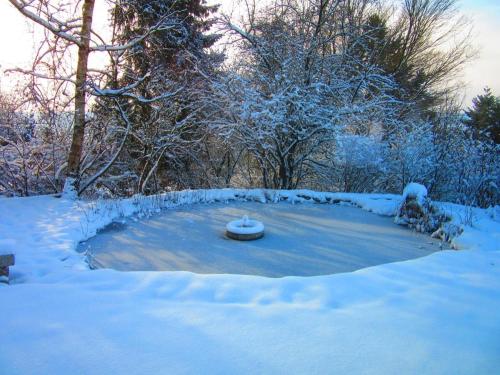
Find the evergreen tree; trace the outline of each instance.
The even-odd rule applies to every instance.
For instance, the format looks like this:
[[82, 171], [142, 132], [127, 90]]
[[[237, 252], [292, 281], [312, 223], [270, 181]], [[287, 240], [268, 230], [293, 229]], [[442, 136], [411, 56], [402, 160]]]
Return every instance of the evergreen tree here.
[[480, 139], [491, 138], [496, 144], [500, 144], [500, 97], [495, 97], [489, 88], [484, 88], [484, 94], [476, 96], [472, 101], [472, 107], [465, 111], [467, 118], [464, 122], [470, 127], [471, 127], [476, 138]]
[[126, 64], [133, 73], [140, 74], [145, 74], [152, 69], [157, 73], [159, 68], [164, 74], [167, 69], [176, 73], [181, 73], [206, 57], [206, 50], [214, 44], [217, 39], [216, 35], [206, 33], [214, 22], [209, 16], [217, 10], [217, 6], [207, 6], [205, 0], [118, 0], [113, 13], [113, 19], [116, 29], [116, 37], [119, 42], [126, 43], [151, 28], [157, 29], [150, 37], [146, 39], [127, 55]]
[[[156, 174], [164, 172], [177, 177], [191, 168], [195, 140], [199, 139], [201, 130], [197, 128], [195, 115], [203, 101], [199, 98], [208, 88], [209, 83], [206, 77], [211, 75], [220, 59], [219, 55], [210, 53], [209, 49], [217, 41], [218, 35], [208, 33], [214, 21], [211, 15], [217, 10], [217, 6], [207, 6], [205, 0], [119, 0], [113, 12], [116, 39], [124, 44], [152, 28], [157, 30], [125, 55], [121, 64], [124, 72], [118, 79], [122, 86], [137, 78], [144, 77], [138, 87], [143, 97], [161, 97], [164, 93], [175, 92], [175, 96], [169, 95], [153, 107], [147, 103], [137, 103], [128, 107], [129, 116], [136, 126], [136, 130], [128, 148], [130, 156], [131, 168], [137, 172], [138, 177], [137, 190], [143, 191], [150, 180], [157, 181]], [[178, 181], [166, 181], [165, 178], [153, 187], [153, 191], [165, 184], [175, 185]]]

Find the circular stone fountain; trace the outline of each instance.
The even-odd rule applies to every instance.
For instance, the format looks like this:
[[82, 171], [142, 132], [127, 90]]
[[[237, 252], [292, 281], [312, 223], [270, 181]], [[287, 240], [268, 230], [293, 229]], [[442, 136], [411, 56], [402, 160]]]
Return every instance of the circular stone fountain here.
[[249, 219], [246, 214], [242, 219], [229, 222], [226, 226], [226, 234], [229, 238], [242, 241], [255, 240], [263, 237], [264, 233], [264, 226], [262, 222], [255, 220]]

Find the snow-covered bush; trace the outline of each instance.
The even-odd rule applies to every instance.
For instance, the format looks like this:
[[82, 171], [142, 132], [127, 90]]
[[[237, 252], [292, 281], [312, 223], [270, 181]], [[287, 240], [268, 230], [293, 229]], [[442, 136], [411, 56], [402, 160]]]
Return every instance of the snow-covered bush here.
[[[218, 119], [214, 120], [212, 128], [222, 137], [236, 139], [252, 158], [261, 175], [261, 184], [265, 187], [291, 189], [301, 186], [312, 178], [323, 162], [324, 151], [335, 144], [337, 137], [343, 129], [359, 127], [367, 128], [369, 124], [384, 121], [390, 123], [396, 116], [395, 108], [400, 104], [393, 94], [399, 90], [393, 78], [374, 62], [362, 58], [355, 47], [365, 42], [362, 25], [354, 24], [347, 31], [344, 24], [328, 17], [318, 25], [318, 30], [310, 27], [316, 13], [321, 11], [321, 7], [328, 7], [333, 13], [335, 6], [310, 2], [299, 3], [291, 2], [276, 12], [276, 4], [265, 5], [257, 17], [247, 17], [239, 25], [227, 20], [225, 27], [234, 38], [241, 56], [232, 67], [232, 72], [225, 75], [217, 90], [221, 105]], [[325, 34], [349, 34], [342, 48], [332, 48], [332, 41]], [[365, 190], [358, 183], [357, 190]], [[221, 112], [226, 120], [221, 122]]]
[[17, 98], [0, 96], [0, 195], [15, 196], [25, 196], [37, 194], [57, 193], [60, 189], [62, 184], [60, 172], [64, 165], [67, 153], [69, 124], [67, 113], [38, 112], [37, 114], [30, 114], [17, 103]]
[[419, 122], [407, 124], [403, 123], [400, 128], [395, 129], [388, 137], [387, 142], [386, 154], [384, 160], [387, 170], [387, 172], [380, 183], [384, 190], [394, 192], [398, 192], [405, 188], [408, 183], [413, 182], [417, 182], [429, 185], [432, 183], [433, 175], [433, 168], [436, 162], [436, 155], [434, 141], [434, 135], [431, 123]]
[[314, 173], [309, 182], [312, 186], [327, 190], [353, 192], [371, 192], [375, 190], [379, 180], [384, 174], [386, 170], [384, 157], [386, 153], [385, 149], [387, 144], [374, 137], [349, 134], [342, 134], [337, 137], [335, 142], [329, 144], [320, 152], [316, 153], [317, 160], [313, 163], [314, 169]]
[[459, 118], [455, 115], [438, 122], [435, 131], [435, 148], [436, 156], [433, 168], [432, 178], [427, 183], [433, 196], [441, 200], [456, 202], [461, 204], [485, 207], [492, 206], [500, 203], [500, 196], [498, 187], [500, 183], [500, 147], [489, 141], [479, 141], [473, 138], [469, 130], [460, 122]]
[[401, 203], [395, 218], [395, 223], [408, 226], [420, 232], [434, 232], [440, 228], [442, 223], [448, 220], [445, 215], [439, 213], [437, 209], [433, 206], [428, 194], [426, 187], [417, 183], [410, 183], [404, 189]]
[[[119, 90], [101, 90], [90, 80], [89, 87], [98, 98], [88, 109], [83, 146], [78, 172], [81, 190], [88, 186], [86, 193], [95, 197], [129, 196], [138, 193], [149, 194], [187, 188], [260, 187], [283, 189], [308, 188], [331, 191], [399, 193], [410, 181], [426, 185], [431, 199], [457, 202], [465, 205], [486, 207], [500, 204], [500, 148], [495, 143], [474, 139], [462, 123], [463, 117], [457, 109], [422, 108], [397, 76], [389, 73], [375, 55], [387, 55], [373, 46], [388, 46], [384, 33], [389, 25], [372, 17], [374, 9], [352, 7], [345, 2], [287, 1], [265, 2], [238, 22], [223, 16], [221, 22], [238, 57], [231, 64], [204, 74], [196, 62], [194, 77], [184, 79], [175, 72], [162, 71], [133, 85], [125, 97], [138, 99], [136, 91], [151, 91], [163, 99], [154, 103], [143, 98], [134, 104], [114, 96]], [[56, 98], [30, 98], [39, 106], [31, 119], [15, 109], [0, 109], [0, 194], [21, 195], [58, 192], [62, 186], [68, 155], [68, 132], [72, 125], [60, 102], [65, 91], [61, 88]]]
[[423, 185], [415, 183], [410, 183], [403, 190], [402, 200], [395, 219], [396, 224], [407, 225], [414, 228], [418, 231], [422, 232], [426, 231], [427, 222], [431, 212], [431, 204], [427, 190]]

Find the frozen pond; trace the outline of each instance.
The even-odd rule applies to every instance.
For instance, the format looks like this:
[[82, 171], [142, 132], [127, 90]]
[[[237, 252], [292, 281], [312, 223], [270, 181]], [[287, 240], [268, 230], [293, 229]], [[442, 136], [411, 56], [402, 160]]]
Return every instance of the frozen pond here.
[[[272, 277], [320, 275], [351, 271], [384, 263], [406, 260], [424, 256], [439, 250], [439, 242], [430, 238], [394, 224], [392, 218], [379, 216], [351, 206], [318, 204], [293, 204], [286, 203], [270, 204], [234, 202], [227, 204], [198, 204], [165, 211], [157, 216], [136, 221], [128, 220], [123, 224], [113, 224], [78, 247], [80, 251], [89, 249], [93, 255], [93, 267], [127, 271], [150, 270], [192, 271], [198, 273], [222, 273], [259, 275]], [[246, 214], [265, 223], [265, 237], [259, 240], [244, 242], [227, 239], [224, 234], [226, 222], [240, 218]]]

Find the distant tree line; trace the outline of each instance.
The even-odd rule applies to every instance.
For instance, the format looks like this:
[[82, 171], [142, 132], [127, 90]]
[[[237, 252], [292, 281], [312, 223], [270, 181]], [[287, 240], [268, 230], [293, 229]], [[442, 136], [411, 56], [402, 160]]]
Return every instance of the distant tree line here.
[[[481, 206], [499, 204], [500, 165], [499, 150], [500, 100], [489, 90], [475, 98], [471, 106], [464, 114], [456, 99], [460, 91], [452, 83], [456, 74], [473, 55], [466, 18], [461, 17], [454, 0], [403, 0], [399, 2], [371, 0], [275, 0], [262, 4], [249, 0], [238, 3], [243, 14], [233, 18], [201, 0], [114, 0], [110, 8], [110, 40], [100, 37], [92, 27], [94, 0], [75, 2], [9, 0], [21, 13], [47, 30], [31, 71], [22, 71], [18, 93], [0, 97], [0, 194], [12, 196], [62, 192], [70, 196], [127, 196], [138, 193], [151, 194], [172, 189], [226, 187], [261, 187], [279, 189], [312, 188], [320, 190], [399, 193], [408, 182], [424, 183], [434, 198]], [[109, 63], [101, 69], [88, 68], [88, 58], [93, 54], [106, 54]], [[71, 49], [79, 50], [76, 62], [71, 57]]]

